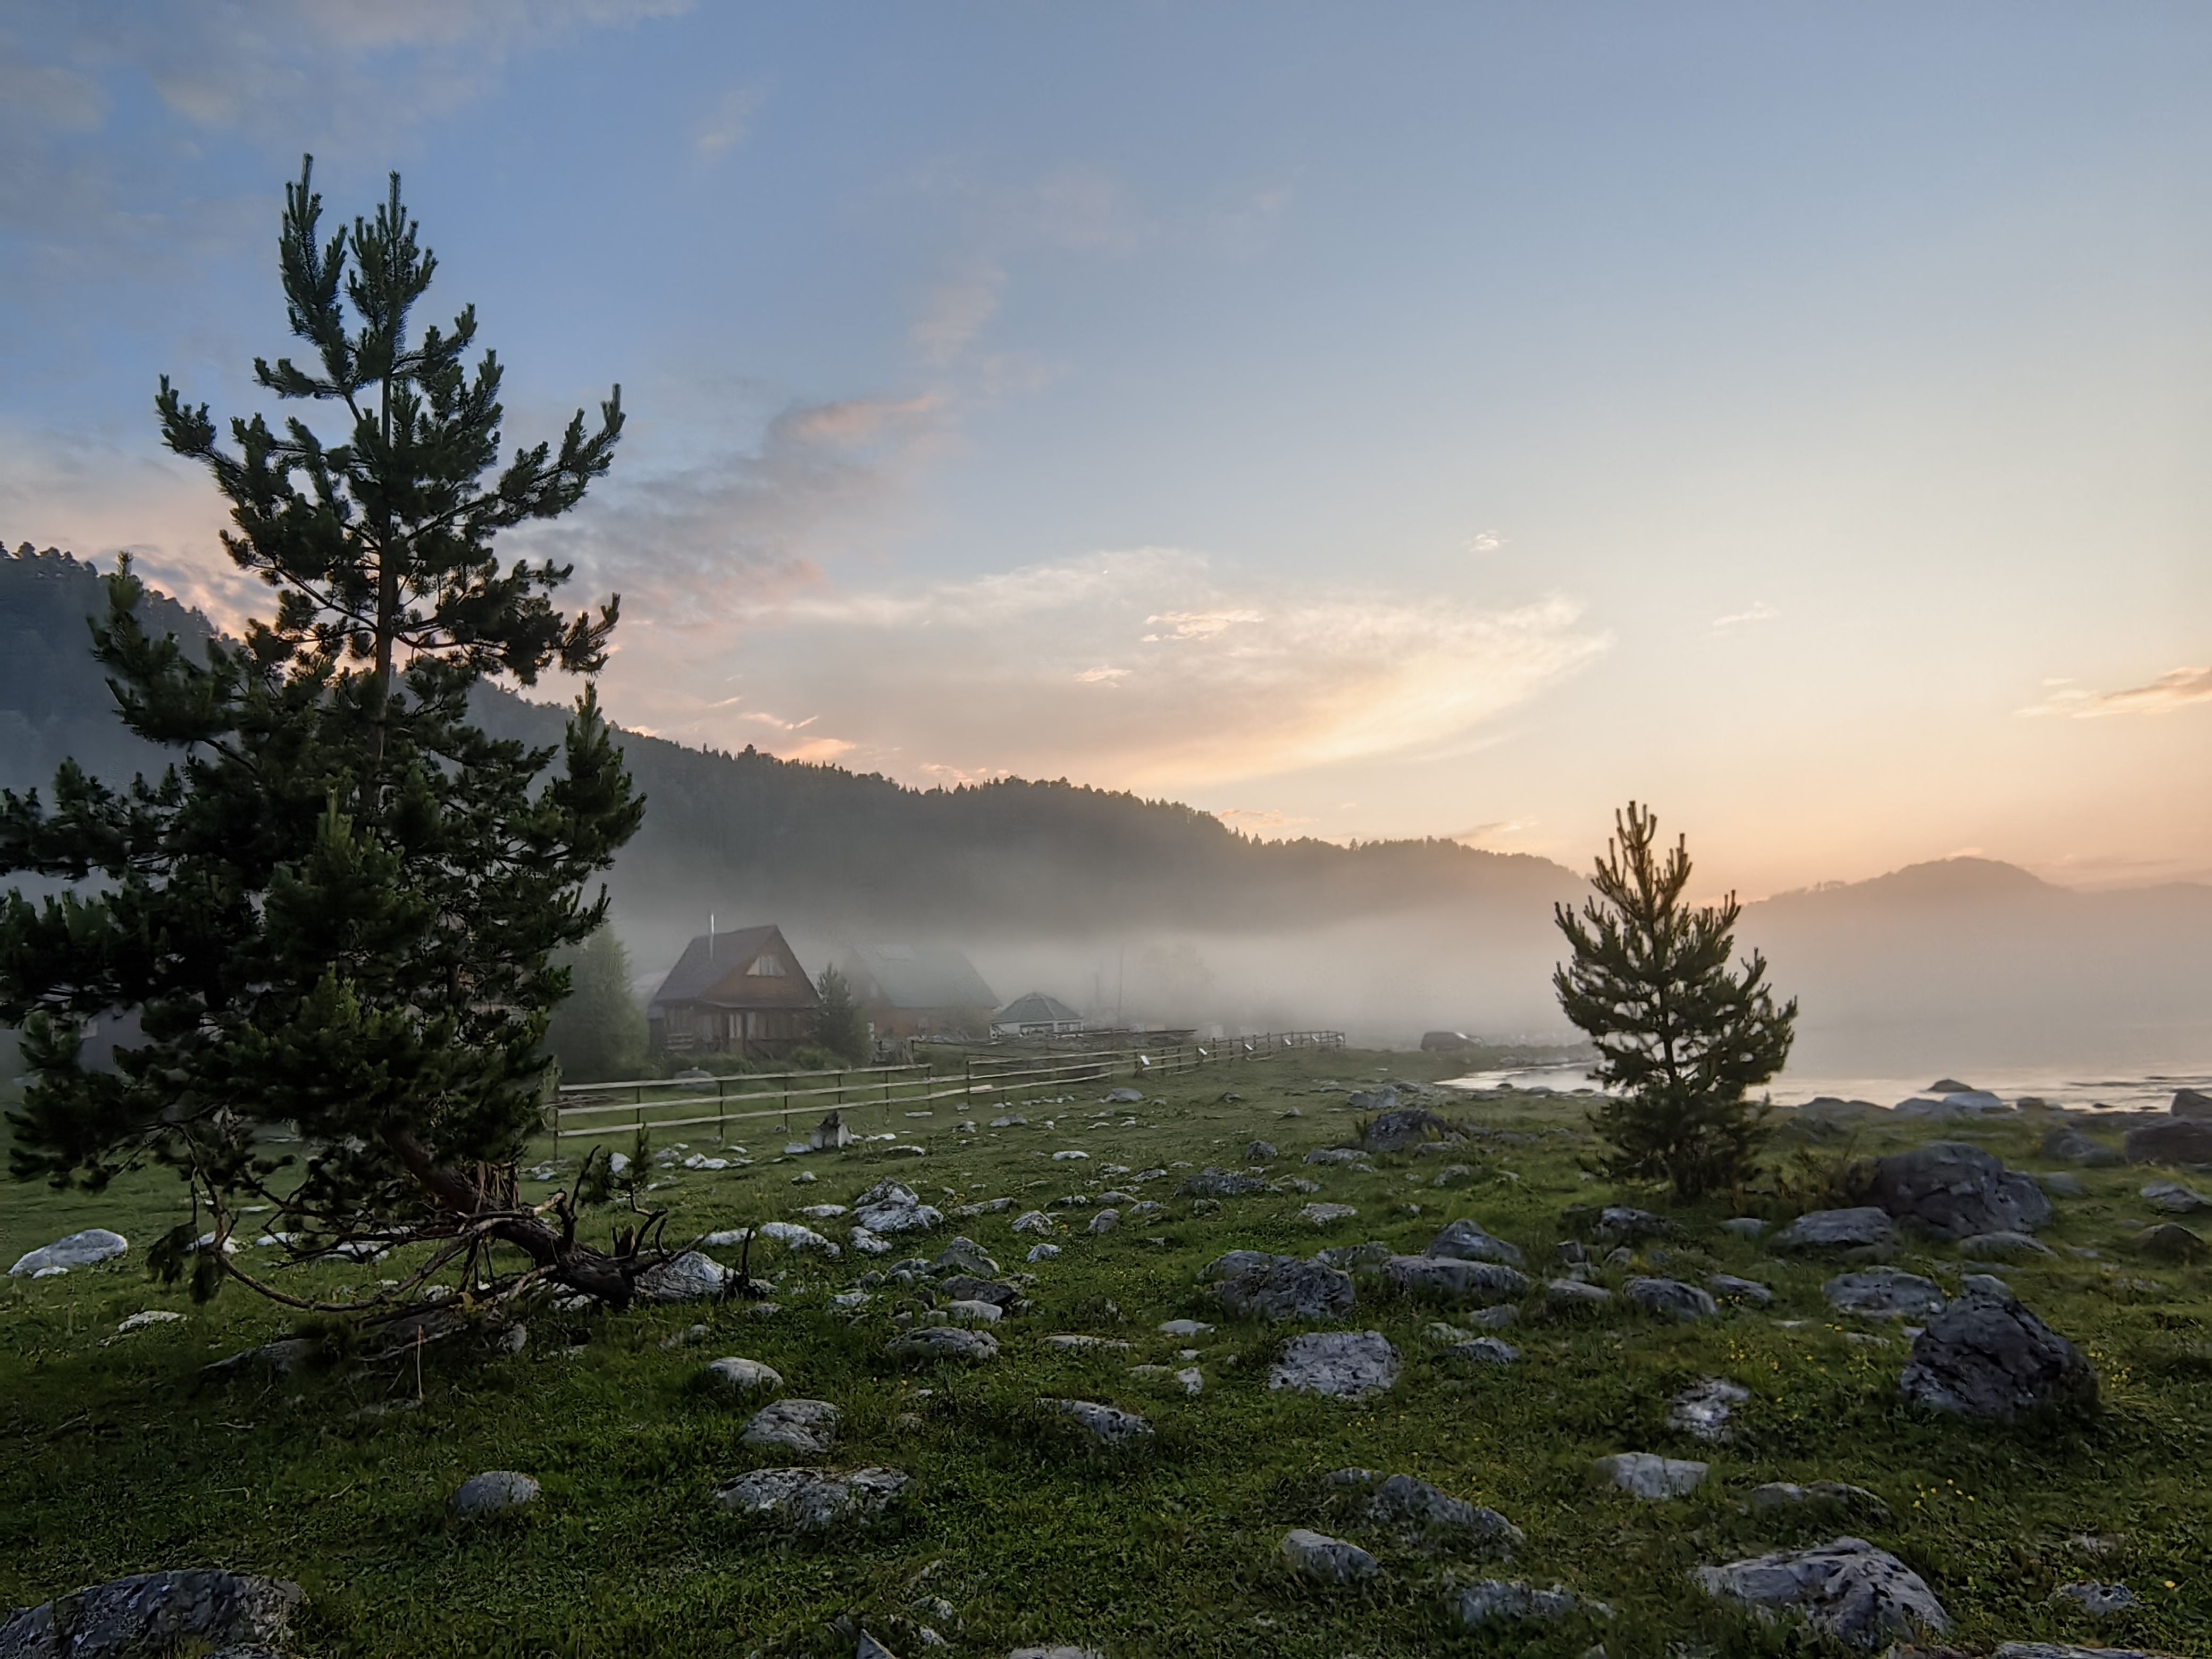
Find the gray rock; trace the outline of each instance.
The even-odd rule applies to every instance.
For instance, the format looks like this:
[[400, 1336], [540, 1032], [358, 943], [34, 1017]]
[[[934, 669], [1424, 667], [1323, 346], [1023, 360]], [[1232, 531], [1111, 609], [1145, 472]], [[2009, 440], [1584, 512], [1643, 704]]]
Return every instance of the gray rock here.
[[2046, 1194], [2055, 1197], [2080, 1198], [2087, 1195], [2087, 1189], [2079, 1176], [2069, 1171], [2035, 1172], [2033, 1177]]
[[987, 1328], [1001, 1322], [1005, 1316], [1003, 1309], [995, 1303], [977, 1299], [956, 1299], [947, 1302], [939, 1310], [951, 1325], [973, 1328]]
[[1377, 1268], [1395, 1253], [1388, 1244], [1376, 1240], [1361, 1243], [1327, 1247], [1316, 1252], [1314, 1259], [1323, 1265], [1350, 1273], [1361, 1273]]
[[1209, 1166], [1186, 1179], [1176, 1190], [1180, 1196], [1218, 1199], [1259, 1195], [1271, 1191], [1268, 1182], [1264, 1178], [1233, 1171], [1224, 1171]]
[[1672, 1459], [1649, 1453], [1629, 1452], [1597, 1458], [1592, 1467], [1599, 1477], [1627, 1494], [1647, 1502], [1688, 1495], [1705, 1481], [1710, 1467], [1703, 1462]]
[[2034, 1642], [2006, 1642], [1997, 1646], [1992, 1659], [2176, 1659], [2164, 1651], [2136, 1649], [2092, 1648], [2064, 1644]]
[[1362, 1148], [1369, 1152], [1398, 1152], [1420, 1143], [1438, 1140], [1453, 1131], [1453, 1126], [1437, 1114], [1420, 1108], [1407, 1107], [1383, 1110], [1365, 1125], [1362, 1133]]
[[1760, 1282], [1725, 1273], [1711, 1273], [1705, 1279], [1706, 1286], [1716, 1297], [1747, 1303], [1762, 1307], [1771, 1305], [1774, 1294], [1771, 1287]]
[[1326, 1227], [1345, 1220], [1357, 1218], [1358, 1212], [1356, 1207], [1344, 1204], [1316, 1202], [1305, 1205], [1297, 1212], [1297, 1218], [1302, 1223], [1318, 1228]]
[[1383, 1279], [1395, 1291], [1403, 1295], [1439, 1297], [1479, 1306], [1521, 1298], [1531, 1291], [1531, 1281], [1520, 1271], [1499, 1262], [1447, 1257], [1398, 1255], [1388, 1258], [1380, 1265]]
[[1215, 1291], [1225, 1311], [1234, 1316], [1263, 1318], [1273, 1321], [1328, 1321], [1344, 1318], [1356, 1304], [1356, 1290], [1350, 1274], [1320, 1263], [1287, 1257], [1273, 1257], [1267, 1266], [1248, 1268], [1223, 1280]]
[[1280, 1155], [1275, 1146], [1264, 1140], [1255, 1140], [1249, 1145], [1246, 1152], [1246, 1162], [1259, 1164], [1273, 1163]]
[[1203, 1322], [1185, 1318], [1177, 1318], [1164, 1322], [1157, 1328], [1162, 1334], [1185, 1339], [1199, 1337], [1212, 1334], [1215, 1327]]
[[1340, 1398], [1358, 1399], [1391, 1389], [1399, 1376], [1401, 1357], [1380, 1332], [1308, 1334], [1290, 1339], [1270, 1369], [1267, 1383], [1271, 1389], [1290, 1389]]
[[836, 1528], [863, 1528], [876, 1523], [908, 1492], [912, 1480], [902, 1471], [877, 1466], [839, 1474], [803, 1467], [757, 1469], [716, 1489], [714, 1500], [718, 1507], [750, 1521], [776, 1523], [799, 1532], [822, 1532]]
[[1508, 1343], [1495, 1337], [1477, 1337], [1451, 1346], [1444, 1351], [1446, 1357], [1465, 1363], [1492, 1365], [1504, 1365], [1517, 1363], [1521, 1351]]
[[1523, 1253], [1515, 1245], [1490, 1235], [1470, 1218], [1452, 1221], [1431, 1241], [1425, 1252], [1429, 1256], [1493, 1261], [1516, 1267], [1523, 1265]]
[[943, 1224], [945, 1218], [939, 1211], [921, 1202], [915, 1192], [898, 1182], [887, 1180], [877, 1183], [856, 1198], [853, 1206], [854, 1224], [882, 1237], [933, 1230]]
[[1355, 1090], [1347, 1096], [1346, 1104], [1352, 1109], [1362, 1112], [1385, 1112], [1395, 1109], [1401, 1103], [1397, 1089], [1389, 1085], [1382, 1085], [1369, 1090]]
[[2212, 1094], [2190, 1087], [2183, 1087], [2177, 1090], [2170, 1106], [2170, 1112], [2172, 1116], [2212, 1121]]
[[106, 1229], [94, 1228], [71, 1234], [46, 1246], [33, 1249], [18, 1259], [9, 1271], [11, 1277], [33, 1277], [92, 1266], [125, 1255], [129, 1247], [125, 1237]]
[[2123, 1139], [2124, 1157], [2130, 1162], [2164, 1162], [2197, 1166], [2212, 1166], [2212, 1121], [2181, 1116], [2165, 1122], [2128, 1130]]
[[1109, 1091], [1104, 1098], [1108, 1104], [1141, 1104], [1145, 1097], [1141, 1091], [1124, 1086], [1116, 1088]]
[[1888, 1506], [1875, 1494], [1860, 1486], [1831, 1480], [1820, 1480], [1802, 1485], [1787, 1482], [1768, 1483], [1754, 1488], [1749, 1495], [1749, 1507], [1754, 1514], [1796, 1509], [1862, 1512], [1872, 1516], [1887, 1517]]
[[1364, 1523], [1389, 1531], [1407, 1545], [1456, 1548], [1472, 1543], [1502, 1554], [1524, 1541], [1522, 1533], [1498, 1512], [1453, 1496], [1429, 1483], [1403, 1474], [1384, 1477], [1370, 1470], [1353, 1468], [1334, 1471], [1325, 1478], [1331, 1487], [1352, 1489], [1367, 1494], [1358, 1513]]
[[2153, 1259], [2178, 1263], [2191, 1263], [2205, 1259], [2212, 1249], [2200, 1235], [2177, 1222], [2159, 1223], [2134, 1235], [2129, 1242], [2130, 1250]]
[[1774, 1250], [1816, 1252], [1842, 1249], [1876, 1249], [1896, 1242], [1899, 1230], [1887, 1212], [1877, 1206], [1808, 1212], [1777, 1232], [1769, 1245]]
[[474, 1518], [499, 1514], [535, 1503], [541, 1494], [538, 1482], [526, 1475], [510, 1471], [489, 1471], [475, 1475], [464, 1481], [453, 1496], [451, 1507], [461, 1516]]
[[1103, 1236], [1116, 1231], [1121, 1224], [1121, 1215], [1119, 1210], [1109, 1208], [1102, 1210], [1093, 1217], [1086, 1230], [1091, 1236]]
[[722, 1298], [740, 1288], [740, 1275], [697, 1251], [687, 1251], [642, 1274], [635, 1283], [636, 1299], [647, 1304], [667, 1304]]
[[290, 1375], [306, 1362], [313, 1351], [313, 1345], [305, 1338], [289, 1338], [230, 1355], [204, 1367], [204, 1374], [211, 1377], [228, 1377], [242, 1371], [264, 1369], [280, 1376]]
[[1808, 1551], [1783, 1552], [1696, 1570], [1700, 1587], [1717, 1599], [1733, 1600], [1769, 1617], [1793, 1612], [1819, 1632], [1852, 1647], [1869, 1650], [1895, 1638], [1948, 1632], [1952, 1621], [1926, 1583], [1895, 1557], [1857, 1538], [1842, 1537]]
[[2081, 1352], [2020, 1304], [2000, 1282], [1982, 1274], [1968, 1278], [1964, 1293], [1933, 1317], [1914, 1341], [1911, 1358], [1900, 1378], [1900, 1393], [1908, 1402], [1970, 1417], [2009, 1421], [2045, 1410], [2092, 1408], [2099, 1397], [2097, 1376]]
[[1723, 1221], [1721, 1224], [1723, 1231], [1744, 1239], [1755, 1241], [1765, 1232], [1769, 1224], [1764, 1218], [1754, 1217], [1735, 1217]]
[[2139, 1598], [2125, 1584], [2085, 1582], [2058, 1585], [2052, 1594], [2078, 1605], [2090, 1618], [2101, 1620], [2122, 1616], [2142, 1605]]
[[1366, 1166], [1368, 1155], [1359, 1149], [1323, 1148], [1308, 1153], [1304, 1161], [1307, 1165], [1352, 1165]]
[[1046, 1234], [1054, 1231], [1054, 1224], [1047, 1213], [1039, 1210], [1032, 1210], [1018, 1216], [1012, 1224], [1012, 1230], [1018, 1234]]
[[1717, 1316], [1719, 1310], [1713, 1296], [1705, 1290], [1669, 1278], [1633, 1277], [1624, 1285], [1624, 1293], [1630, 1301], [1647, 1311], [1686, 1322]]
[[1596, 1307], [1608, 1304], [1613, 1298], [1612, 1292], [1602, 1286], [1571, 1279], [1553, 1279], [1547, 1284], [1545, 1297], [1547, 1304], [1556, 1310]]
[[715, 1360], [707, 1366], [706, 1374], [714, 1382], [740, 1393], [770, 1392], [781, 1389], [784, 1380], [777, 1371], [763, 1363], [743, 1357], [728, 1357]]
[[1969, 1236], [1960, 1240], [1958, 1247], [1961, 1254], [1971, 1258], [1990, 1260], [2016, 1260], [2052, 1255], [2054, 1252], [2031, 1234], [2011, 1231], [1998, 1231]]
[[908, 1331], [890, 1340], [884, 1352], [890, 1358], [981, 1362], [997, 1358], [1000, 1344], [988, 1332], [951, 1326], [935, 1326]]
[[2167, 1181], [2150, 1183], [2142, 1188], [2140, 1195], [2154, 1208], [2167, 1213], [2185, 1215], [2212, 1210], [2212, 1200], [2181, 1182]]
[[988, 1302], [1008, 1312], [1017, 1311], [1020, 1304], [1019, 1293], [1014, 1285], [994, 1279], [960, 1273], [939, 1280], [939, 1291], [949, 1300]]
[[1300, 1528], [1286, 1533], [1279, 1549], [1292, 1570], [1302, 1577], [1316, 1583], [1342, 1585], [1373, 1577], [1380, 1570], [1375, 1557], [1356, 1545]]
[[2040, 1147], [2042, 1156], [2081, 1165], [2107, 1165], [2120, 1163], [2121, 1154], [2091, 1139], [2076, 1124], [2063, 1123], [2051, 1127], [2043, 1138]]
[[1543, 1590], [1520, 1581], [1481, 1580], [1464, 1587], [1456, 1596], [1453, 1609], [1462, 1626], [1473, 1628], [1497, 1622], [1534, 1619], [1556, 1622], [1583, 1612], [1599, 1618], [1611, 1617], [1606, 1604], [1581, 1599], [1558, 1584]]
[[1958, 1141], [1937, 1141], [1877, 1160], [1869, 1194], [1879, 1207], [1900, 1222], [1908, 1222], [1939, 1237], [1954, 1238], [1998, 1231], [2033, 1232], [2049, 1223], [2053, 1213], [2048, 1199], [2030, 1176], [2008, 1170], [2000, 1159], [1978, 1146]]
[[288, 1581], [215, 1570], [183, 1570], [137, 1575], [87, 1588], [15, 1613], [0, 1623], [0, 1659], [135, 1659], [209, 1644], [234, 1650], [271, 1651], [266, 1644], [283, 1641], [305, 1598], [299, 1586]]
[[1595, 1243], [1605, 1245], [1634, 1244], [1652, 1238], [1668, 1236], [1676, 1231], [1672, 1222], [1653, 1212], [1629, 1206], [1613, 1206], [1601, 1208], [1589, 1234]]
[[785, 1449], [807, 1457], [828, 1455], [841, 1414], [835, 1404], [815, 1400], [789, 1399], [777, 1401], [757, 1413], [750, 1419], [740, 1437], [742, 1443], [757, 1448]]
[[1942, 1291], [1934, 1281], [1894, 1268], [1879, 1267], [1837, 1276], [1823, 1285], [1823, 1296], [1839, 1311], [1873, 1316], [1903, 1318], [1937, 1313], [1946, 1304]]
[[896, 1659], [896, 1656], [864, 1629], [858, 1635], [854, 1659]]
[[1750, 1400], [1749, 1390], [1726, 1379], [1707, 1378], [1671, 1398], [1668, 1417], [1668, 1426], [1710, 1443], [1726, 1443], [1733, 1436], [1730, 1421], [1735, 1407]]
[[1118, 1448], [1152, 1439], [1155, 1431], [1143, 1417], [1105, 1404], [1078, 1399], [1048, 1399], [1039, 1403], [1073, 1419], [1102, 1445]]
[[[983, 1279], [994, 1279], [1000, 1271], [1000, 1265], [974, 1241], [964, 1237], [956, 1237], [930, 1261], [929, 1271], [935, 1275], [961, 1273]], [[1010, 1207], [1012, 1200], [1000, 1200], [1002, 1207]]]

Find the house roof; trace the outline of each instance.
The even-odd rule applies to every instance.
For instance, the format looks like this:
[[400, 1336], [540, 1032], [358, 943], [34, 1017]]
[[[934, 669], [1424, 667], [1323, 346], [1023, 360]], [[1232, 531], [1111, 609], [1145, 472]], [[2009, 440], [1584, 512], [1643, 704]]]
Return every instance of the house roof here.
[[854, 946], [849, 955], [859, 972], [854, 975], [863, 1000], [894, 1009], [988, 1009], [996, 1006], [997, 997], [961, 951], [955, 947], [879, 944]]
[[[811, 1006], [817, 1000], [811, 983], [775, 924], [695, 936], [652, 999], [653, 1004], [703, 1003], [728, 1007]], [[747, 975], [742, 970], [771, 947], [781, 957], [787, 972], [780, 976]]]
[[1018, 998], [994, 1015], [994, 1024], [1012, 1024], [1081, 1023], [1082, 1016], [1064, 1003], [1043, 993], [1033, 991]]

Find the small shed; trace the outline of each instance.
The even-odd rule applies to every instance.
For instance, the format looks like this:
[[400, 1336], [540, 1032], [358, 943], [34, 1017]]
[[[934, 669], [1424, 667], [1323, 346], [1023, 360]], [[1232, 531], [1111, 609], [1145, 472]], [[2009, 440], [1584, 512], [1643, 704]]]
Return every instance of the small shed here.
[[997, 997], [962, 951], [953, 946], [878, 944], [856, 945], [848, 950], [842, 967], [858, 1003], [878, 1038], [903, 1039], [922, 1036], [988, 1036]]
[[1083, 1017], [1067, 1005], [1042, 992], [1033, 991], [1013, 1000], [991, 1018], [991, 1034], [995, 1037], [1029, 1037], [1064, 1036], [1081, 1031], [1085, 1023]]
[[814, 986], [775, 924], [696, 936], [649, 1002], [648, 1020], [653, 1048], [668, 1053], [710, 1052], [761, 1057], [778, 1057], [812, 1037], [818, 997]]

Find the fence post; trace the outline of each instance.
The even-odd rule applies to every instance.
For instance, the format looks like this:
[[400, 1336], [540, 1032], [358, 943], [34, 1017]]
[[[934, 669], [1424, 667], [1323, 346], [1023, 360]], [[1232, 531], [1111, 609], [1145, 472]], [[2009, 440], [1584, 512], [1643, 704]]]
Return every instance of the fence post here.
[[974, 1057], [972, 1052], [965, 1056], [963, 1090], [963, 1105], [965, 1109], [972, 1112], [973, 1107], [974, 1077]]

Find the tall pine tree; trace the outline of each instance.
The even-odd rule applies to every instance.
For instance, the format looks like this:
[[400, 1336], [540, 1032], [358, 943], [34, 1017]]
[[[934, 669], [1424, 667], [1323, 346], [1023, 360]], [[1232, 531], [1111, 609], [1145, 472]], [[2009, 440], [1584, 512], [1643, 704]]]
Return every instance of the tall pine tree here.
[[[588, 676], [603, 665], [617, 605], [564, 616], [552, 602], [569, 568], [497, 560], [498, 532], [568, 513], [606, 470], [623, 426], [617, 387], [592, 428], [580, 410], [558, 442], [518, 449], [501, 467], [501, 370], [465, 308], [449, 330], [411, 325], [437, 265], [403, 207], [398, 175], [374, 215], [323, 237], [310, 158], [287, 194], [279, 258], [289, 325], [312, 356], [254, 363], [257, 383], [280, 399], [333, 409], [343, 428], [328, 442], [299, 418], [232, 420], [226, 447], [210, 416], [162, 380], [155, 407], [167, 447], [205, 465], [230, 507], [229, 556], [276, 591], [275, 615], [193, 662], [173, 636], [149, 636], [127, 562], [113, 577], [93, 642], [128, 728], [180, 754], [163, 775], [115, 793], [66, 763], [52, 795], [0, 798], [0, 870], [68, 878], [76, 890], [38, 905], [11, 891], [0, 909], [0, 1021], [20, 1024], [33, 1080], [15, 1123], [14, 1174], [95, 1186], [149, 1158], [173, 1165], [191, 1183], [196, 1214], [156, 1254], [173, 1272], [191, 1260], [202, 1293], [237, 1269], [219, 1249], [187, 1253], [203, 1206], [225, 1237], [247, 1201], [275, 1204], [303, 1255], [345, 1241], [430, 1241], [386, 1304], [402, 1304], [440, 1272], [458, 1268], [484, 1283], [499, 1244], [507, 1285], [548, 1280], [620, 1303], [649, 1261], [631, 1239], [612, 1255], [583, 1245], [565, 1204], [547, 1218], [516, 1198], [514, 1165], [540, 1115], [546, 1013], [567, 987], [552, 955], [598, 927], [607, 901], [583, 896], [642, 816], [591, 689], [577, 702], [562, 751], [490, 739], [466, 718], [470, 688], [495, 675], [529, 686], [548, 668]], [[79, 1065], [80, 1022], [113, 1009], [137, 1010], [145, 1040], [104, 1071]], [[271, 1145], [280, 1127], [305, 1143], [301, 1160]]]
[[1571, 947], [1571, 963], [1554, 969], [1553, 984], [1566, 1017], [1589, 1036], [1601, 1055], [1593, 1073], [1610, 1095], [1595, 1115], [1595, 1127], [1613, 1149], [1607, 1169], [1618, 1178], [1668, 1180], [1686, 1198], [1731, 1185], [1749, 1173], [1765, 1130], [1763, 1109], [1747, 1103], [1747, 1091], [1779, 1073], [1790, 1046], [1797, 1002], [1777, 1008], [1765, 983], [1765, 962], [1756, 951], [1738, 974], [1729, 967], [1740, 907], [1732, 892], [1719, 906], [1689, 907], [1682, 900], [1692, 869], [1682, 839], [1662, 860], [1655, 854], [1656, 817], [1633, 801], [1617, 817], [1617, 833], [1591, 877], [1595, 893], [1580, 917], [1559, 905], [1554, 915]]

